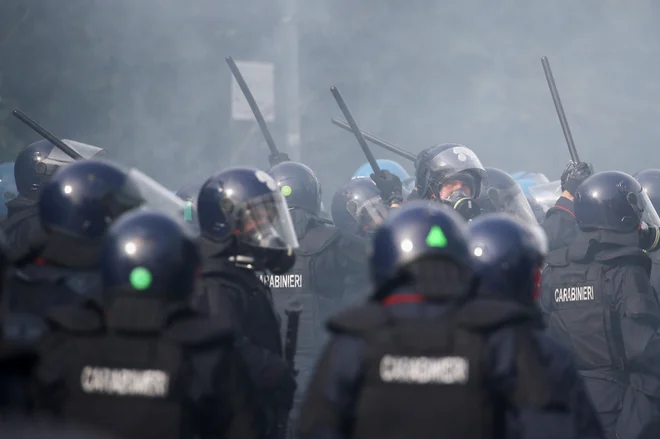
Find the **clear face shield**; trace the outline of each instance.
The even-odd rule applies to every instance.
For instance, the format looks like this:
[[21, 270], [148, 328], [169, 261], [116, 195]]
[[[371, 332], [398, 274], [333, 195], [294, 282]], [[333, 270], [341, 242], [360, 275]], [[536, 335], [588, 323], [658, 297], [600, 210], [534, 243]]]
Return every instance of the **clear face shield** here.
[[372, 230], [382, 223], [388, 214], [388, 210], [380, 196], [375, 196], [366, 200], [356, 199], [347, 200], [346, 207], [351, 216], [354, 218], [359, 227], [363, 231]]
[[487, 191], [487, 197], [491, 204], [492, 208], [495, 212], [502, 212], [517, 217], [525, 223], [536, 225], [537, 223], [533, 210], [521, 188], [518, 184], [515, 184], [505, 189], [500, 189], [491, 187]]
[[276, 192], [258, 197], [241, 204], [241, 210], [235, 227], [234, 234], [240, 242], [258, 248], [281, 250], [298, 248], [298, 242], [285, 198], [280, 192]]
[[648, 196], [644, 191], [637, 193], [629, 193], [627, 196], [627, 201], [634, 209], [640, 219], [646, 226], [660, 228], [660, 218]]
[[[107, 151], [101, 148], [91, 145], [71, 140], [65, 139], [62, 141], [81, 155], [83, 159], [100, 158], [107, 155]], [[76, 161], [56, 146], [54, 146], [52, 150], [46, 158], [45, 158], [40, 162], [50, 165], [55, 165], [57, 166]]]
[[128, 199], [133, 198], [137, 198], [141, 200], [143, 205], [153, 209], [180, 219], [185, 219], [186, 213], [186, 202], [178, 197], [166, 188], [139, 170], [132, 168], [127, 172], [128, 178], [126, 186], [121, 195]]
[[542, 208], [545, 214], [551, 207], [553, 207], [562, 194], [561, 186], [561, 182], [559, 180], [551, 182], [529, 187], [530, 194]]

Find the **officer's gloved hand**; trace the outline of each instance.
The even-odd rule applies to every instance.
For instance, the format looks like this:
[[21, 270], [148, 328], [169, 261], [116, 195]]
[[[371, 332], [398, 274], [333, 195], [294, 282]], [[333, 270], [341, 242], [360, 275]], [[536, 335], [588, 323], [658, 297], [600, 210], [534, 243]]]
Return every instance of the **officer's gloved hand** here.
[[273, 167], [283, 162], [291, 161], [289, 157], [286, 153], [278, 152], [280, 153], [274, 153], [269, 155], [269, 162], [271, 167]]
[[590, 176], [593, 174], [593, 165], [585, 162], [577, 162], [569, 161], [561, 176], [561, 187], [562, 191], [567, 191], [572, 196], [574, 196], [576, 190], [579, 185]]
[[403, 201], [402, 188], [402, 183], [399, 177], [386, 170], [382, 170], [378, 173], [372, 173], [370, 176], [380, 191], [383, 202], [388, 206], [394, 204], [400, 203]]
[[660, 249], [660, 230], [656, 227], [650, 227], [643, 222], [639, 231], [639, 244], [642, 249], [648, 252], [653, 252]]

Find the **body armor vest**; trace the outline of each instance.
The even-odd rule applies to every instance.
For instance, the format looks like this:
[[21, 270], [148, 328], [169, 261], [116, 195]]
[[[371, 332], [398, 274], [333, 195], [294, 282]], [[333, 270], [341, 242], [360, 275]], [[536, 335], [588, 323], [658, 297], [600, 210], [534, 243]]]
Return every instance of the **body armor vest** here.
[[611, 265], [593, 261], [575, 262], [566, 260], [549, 263], [543, 274], [543, 305], [548, 318], [548, 334], [574, 353], [577, 368], [582, 371], [605, 369], [624, 370], [626, 361], [618, 313], [608, 294], [607, 286], [611, 281], [607, 272]]
[[376, 304], [371, 304], [340, 314], [329, 322], [331, 330], [359, 336], [366, 342], [362, 371], [361, 387], [357, 394], [355, 419], [350, 426], [352, 438], [365, 438], [438, 437], [453, 439], [488, 438], [505, 438], [505, 398], [515, 402], [542, 407], [550, 405], [551, 391], [533, 350], [524, 341], [518, 349], [518, 364], [523, 372], [518, 380], [516, 395], [497, 395], [487, 387], [489, 350], [487, 342], [488, 334], [504, 325], [520, 325], [516, 330], [521, 336], [519, 340], [529, 341], [531, 316], [525, 309], [513, 303], [488, 301], [483, 303], [468, 304], [460, 309], [434, 318], [396, 319], [386, 308]]
[[[127, 439], [174, 439], [194, 437], [194, 406], [189, 390], [195, 374], [190, 360], [195, 353], [209, 349], [215, 349], [232, 339], [230, 329], [208, 329], [203, 334], [186, 334], [183, 338], [167, 329], [135, 332], [106, 328], [98, 311], [68, 308], [55, 311], [49, 318], [65, 341], [57, 348], [59, 352], [69, 352], [64, 364], [59, 365], [67, 392], [61, 411], [64, 418], [97, 427]], [[41, 377], [41, 382], [48, 386], [47, 370]], [[204, 328], [203, 323], [197, 327]]]

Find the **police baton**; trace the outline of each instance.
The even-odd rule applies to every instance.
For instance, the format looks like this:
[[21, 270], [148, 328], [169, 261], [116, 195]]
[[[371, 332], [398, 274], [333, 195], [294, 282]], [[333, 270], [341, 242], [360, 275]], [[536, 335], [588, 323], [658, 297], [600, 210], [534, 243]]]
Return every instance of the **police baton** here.
[[287, 319], [284, 348], [284, 354], [285, 360], [292, 370], [295, 372], [295, 356], [297, 349], [300, 315], [303, 308], [302, 304], [297, 300], [292, 298], [288, 303], [285, 312]]
[[[366, 131], [360, 130], [365, 140], [366, 140], [372, 143], [390, 151], [402, 157], [414, 162], [416, 159], [415, 155], [389, 142]], [[343, 121], [337, 118], [332, 118], [331, 121], [333, 124], [347, 131], [352, 132], [350, 125]]]
[[380, 174], [381, 170], [366, 141], [362, 133], [350, 111], [338, 89], [333, 86], [330, 90], [342, 112], [358, 142], [373, 170], [376, 174]]
[[579, 163], [580, 161], [567, 120], [560, 98], [554, 79], [548, 58], [544, 55], [541, 59], [542, 64], [546, 78], [555, 107], [564, 135], [569, 151], [571, 159], [574, 163]]
[[273, 156], [279, 156], [280, 152], [277, 147], [265, 120], [249, 87], [232, 57], [228, 56], [225, 59], [228, 66], [231, 72], [247, 101], [261, 130], [267, 144]]
[[11, 112], [14, 116], [26, 125], [65, 153], [74, 160], [80, 160], [84, 158], [76, 151], [57, 137], [20, 110], [16, 109]]
[[[284, 347], [284, 357], [294, 376], [297, 372], [295, 368], [295, 356], [297, 349], [300, 317], [303, 307], [301, 303], [296, 298], [291, 298], [288, 302], [285, 311], [287, 318], [287, 322]], [[286, 439], [289, 437], [288, 424], [289, 416], [288, 412], [283, 417], [282, 424], [278, 427], [280, 428], [279, 435], [280, 439]]]

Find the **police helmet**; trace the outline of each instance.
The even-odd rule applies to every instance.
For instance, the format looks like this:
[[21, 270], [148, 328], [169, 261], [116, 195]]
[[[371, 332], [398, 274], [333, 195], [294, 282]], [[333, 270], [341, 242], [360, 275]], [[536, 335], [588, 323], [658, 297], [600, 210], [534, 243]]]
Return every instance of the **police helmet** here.
[[315, 216], [319, 216], [321, 209], [321, 186], [319, 181], [314, 172], [308, 167], [301, 163], [288, 161], [277, 164], [270, 169], [268, 173], [275, 181], [280, 191], [286, 198], [289, 208], [297, 208], [305, 210]]
[[257, 169], [237, 167], [225, 170], [209, 178], [202, 187], [198, 197], [197, 207], [202, 237], [223, 247], [227, 247], [235, 241], [253, 248], [285, 250], [297, 248], [298, 242], [293, 227], [286, 200], [276, 182], [265, 172]]
[[467, 231], [466, 226], [460, 215], [448, 207], [441, 204], [418, 201], [412, 201], [393, 211], [375, 232], [370, 253], [370, 267], [373, 280], [378, 288], [398, 276], [403, 268], [422, 259], [446, 259], [462, 267], [470, 267]]
[[585, 180], [578, 186], [574, 198], [574, 211], [576, 220], [580, 229], [585, 230], [601, 229], [624, 233], [632, 232], [638, 229], [643, 223], [649, 226], [660, 227], [660, 218], [640, 183], [631, 176], [625, 173], [617, 171], [605, 171], [594, 174]]
[[478, 200], [480, 206], [483, 211], [492, 213], [497, 212], [506, 213], [518, 217], [523, 221], [531, 224], [537, 222], [533, 211], [520, 185], [507, 173], [499, 169], [493, 168], [485, 168], [488, 176], [487, 181], [481, 194]]
[[[47, 140], [40, 140], [27, 146], [19, 153], [14, 164], [14, 177], [18, 191], [22, 196], [37, 201], [44, 185], [49, 181], [60, 166], [73, 162], [74, 160]], [[69, 140], [63, 141], [81, 155], [85, 159], [106, 155], [106, 150], [82, 143]]]
[[450, 194], [442, 196], [442, 187], [449, 182], [460, 182], [461, 189], [467, 196], [475, 199], [479, 197], [484, 182], [487, 176], [484, 168], [475, 153], [468, 148], [459, 144], [449, 143], [434, 146], [423, 150], [418, 156], [415, 162], [416, 174], [416, 184], [420, 197], [427, 199], [434, 198], [445, 200]]
[[639, 172], [634, 176], [641, 185], [644, 191], [649, 198], [651, 202], [656, 209], [660, 208], [660, 169], [650, 169]]
[[539, 293], [541, 267], [548, 250], [548, 244], [546, 236], [539, 226], [504, 214], [486, 214], [476, 219], [469, 224], [470, 243], [470, 252], [473, 270], [480, 280], [480, 284], [484, 292], [505, 296], [530, 305]]
[[333, 197], [331, 208], [332, 218], [336, 227], [356, 233], [361, 232], [370, 232], [375, 230], [376, 226], [382, 222], [388, 213], [388, 209], [383, 202], [379, 190], [374, 182], [368, 177], [356, 177], [346, 183], [337, 191]]
[[139, 209], [121, 216], [109, 229], [101, 251], [101, 274], [104, 290], [109, 291], [116, 291], [160, 298], [169, 301], [187, 301], [194, 291], [196, 278], [201, 265], [201, 260], [194, 234], [180, 221], [172, 216], [146, 209]]
[[43, 188], [39, 204], [39, 215], [42, 226], [47, 233], [51, 248], [60, 250], [58, 258], [65, 256], [69, 264], [82, 267], [95, 265], [102, 239], [111, 223], [123, 213], [143, 204], [147, 204], [174, 215], [181, 215], [184, 203], [164, 188], [136, 169], [126, 170], [117, 165], [107, 161], [85, 160], [69, 164], [61, 169]]

